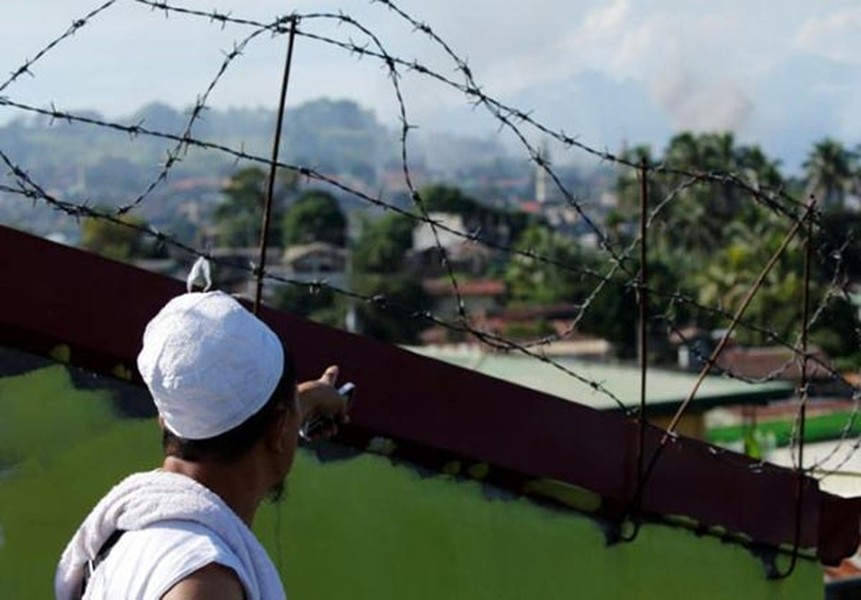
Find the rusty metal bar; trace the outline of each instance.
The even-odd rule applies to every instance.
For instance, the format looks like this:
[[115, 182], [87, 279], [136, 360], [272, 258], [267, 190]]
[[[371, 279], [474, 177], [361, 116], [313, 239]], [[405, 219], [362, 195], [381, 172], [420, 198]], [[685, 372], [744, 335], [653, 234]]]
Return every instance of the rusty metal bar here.
[[290, 74], [297, 22], [297, 18], [294, 14], [290, 19], [290, 30], [288, 36], [288, 46], [283, 74], [276, 128], [273, 143], [270, 165], [270, 170], [262, 224], [259, 259], [259, 263], [257, 268], [256, 287], [254, 299], [254, 314], [258, 314], [260, 308], [267, 249], [269, 241], [269, 231], [278, 159], [286, 97]]
[[648, 242], [648, 164], [643, 156], [639, 169], [640, 190], [639, 225], [640, 246], [639, 251], [640, 266], [637, 278], [638, 324], [638, 360], [640, 368], [640, 400], [638, 416], [637, 475], [637, 488], [626, 515], [635, 517], [633, 532], [627, 535], [619, 533], [619, 541], [630, 542], [637, 538], [640, 527], [636, 518], [640, 510], [641, 497], [639, 493], [643, 479], [645, 453], [647, 384], [648, 356], [648, 263], [647, 255]]
[[670, 423], [662, 435], [657, 447], [650, 460], [643, 477], [639, 482], [633, 506], [641, 501], [645, 487], [666, 445], [673, 436], [676, 428], [683, 414], [694, 398], [697, 392], [733, 333], [748, 306], [768, 275], [802, 226], [810, 222], [816, 205], [816, 198], [812, 197], [803, 215], [796, 220], [779, 247], [759, 274], [740, 305], [724, 335], [705, 364], [688, 396], [678, 409]]
[[803, 224], [807, 223], [812, 214], [815, 204], [815, 199], [807, 207], [803, 216], [795, 222], [779, 247], [759, 274], [744, 298], [725, 333], [705, 364], [689, 394], [677, 411], [661, 440], [662, 447], [675, 430], [685, 410], [693, 399], [721, 353], [731, 337], [740, 320], [756, 293], [760, 289], [766, 278], [784, 252]]
[[638, 350], [641, 373], [640, 382], [640, 400], [639, 415], [641, 424], [640, 441], [640, 460], [644, 447], [643, 425], [645, 422], [646, 390], [648, 363], [648, 265], [647, 257], [648, 243], [648, 166], [644, 157], [640, 166], [640, 222], [639, 226], [640, 244], [640, 268], [637, 281], [639, 312], [639, 346]]
[[[783, 579], [788, 577], [793, 573], [796, 566], [801, 542], [801, 535], [803, 507], [803, 496], [805, 476], [804, 465], [804, 454], [806, 415], [806, 410], [809, 397], [808, 374], [807, 366], [808, 360], [808, 352], [811, 268], [813, 228], [813, 221], [812, 214], [808, 209], [806, 221], [803, 298], [802, 309], [802, 324], [800, 344], [801, 348], [801, 357], [799, 391], [800, 402], [798, 418], [798, 458], [796, 474], [795, 507], [795, 530], [791, 560], [786, 572], [782, 573], [777, 573], [771, 578], [778, 579]], [[814, 203], [815, 199], [811, 197], [809, 205]]]

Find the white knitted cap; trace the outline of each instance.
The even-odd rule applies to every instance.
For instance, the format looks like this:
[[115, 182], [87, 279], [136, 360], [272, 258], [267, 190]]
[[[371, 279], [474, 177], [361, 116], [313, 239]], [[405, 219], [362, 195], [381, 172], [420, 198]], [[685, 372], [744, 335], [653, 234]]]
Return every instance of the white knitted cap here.
[[277, 387], [283, 371], [284, 351], [278, 337], [272, 330], [229, 295], [219, 291], [184, 294], [170, 300], [147, 325], [143, 337], [143, 347], [137, 359], [138, 368], [167, 427], [178, 436], [191, 440], [211, 438], [234, 428], [262, 408]]

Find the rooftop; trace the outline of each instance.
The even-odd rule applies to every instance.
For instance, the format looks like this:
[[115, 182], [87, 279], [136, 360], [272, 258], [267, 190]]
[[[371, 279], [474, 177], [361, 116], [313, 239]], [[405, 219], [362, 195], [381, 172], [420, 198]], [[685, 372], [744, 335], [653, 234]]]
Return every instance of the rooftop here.
[[[506, 286], [501, 280], [485, 279], [479, 280], [466, 280], [458, 282], [458, 286], [457, 290], [461, 296], [496, 296], [503, 295], [506, 291]], [[454, 287], [449, 279], [429, 279], [422, 281], [422, 286], [426, 293], [432, 296], [455, 296], [455, 291]]]
[[[421, 355], [439, 360], [600, 410], [622, 410], [614, 397], [627, 407], [637, 407], [640, 401], [640, 368], [631, 365], [581, 360], [561, 357], [552, 359], [554, 364], [539, 361], [524, 354], [485, 352], [474, 346], [443, 347], [424, 346], [407, 348]], [[787, 397], [793, 394], [793, 386], [786, 382], [751, 383], [723, 376], [708, 376], [693, 401], [701, 408], [725, 404], [760, 403]], [[647, 375], [647, 401], [652, 413], [671, 412], [685, 399], [693, 387], [698, 374], [650, 368]], [[606, 393], [592, 386], [592, 382], [599, 385]], [[534, 352], [541, 352], [538, 346]]]

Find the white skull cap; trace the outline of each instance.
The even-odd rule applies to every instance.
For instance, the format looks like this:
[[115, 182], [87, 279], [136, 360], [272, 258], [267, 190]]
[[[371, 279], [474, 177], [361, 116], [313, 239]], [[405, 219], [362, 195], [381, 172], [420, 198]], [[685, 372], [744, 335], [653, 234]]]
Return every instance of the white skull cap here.
[[138, 368], [167, 427], [179, 437], [192, 440], [211, 438], [238, 426], [263, 407], [278, 385], [284, 366], [284, 351], [278, 336], [266, 325], [228, 294], [216, 291], [183, 294], [170, 300], [147, 325], [143, 337], [143, 347], [137, 359]]

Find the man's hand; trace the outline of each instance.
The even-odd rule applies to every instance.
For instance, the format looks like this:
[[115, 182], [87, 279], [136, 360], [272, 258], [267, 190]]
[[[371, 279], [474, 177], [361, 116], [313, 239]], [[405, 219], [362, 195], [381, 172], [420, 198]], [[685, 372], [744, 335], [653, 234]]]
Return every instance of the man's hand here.
[[331, 437], [337, 433], [339, 425], [348, 422], [347, 405], [345, 398], [340, 395], [335, 387], [338, 375], [338, 366], [329, 366], [318, 380], [302, 382], [298, 386], [298, 396], [304, 422], [303, 429], [306, 429], [309, 424], [319, 422], [320, 426], [313, 429], [310, 438]]

